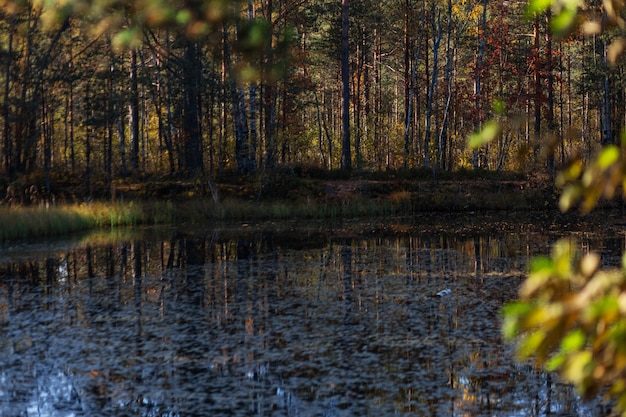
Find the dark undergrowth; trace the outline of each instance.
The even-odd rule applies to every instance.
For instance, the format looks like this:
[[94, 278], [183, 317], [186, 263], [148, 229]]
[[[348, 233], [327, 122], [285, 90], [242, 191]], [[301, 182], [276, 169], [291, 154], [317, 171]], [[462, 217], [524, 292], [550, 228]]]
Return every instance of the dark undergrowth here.
[[235, 220], [240, 221], [295, 219], [330, 219], [409, 215], [427, 212], [464, 212], [494, 210], [522, 211], [551, 210], [556, 207], [555, 191], [549, 182], [515, 173], [467, 170], [463, 171], [434, 173], [430, 170], [380, 171], [328, 171], [312, 167], [295, 166], [281, 168], [273, 172], [243, 176], [228, 171], [215, 178], [201, 177], [192, 179], [165, 177], [131, 177], [108, 184], [102, 180], [92, 182], [88, 188], [76, 177], [53, 176], [51, 193], [47, 193], [37, 174], [0, 185], [5, 191], [0, 209], [0, 241], [66, 234], [82, 230], [146, 224], [175, 224]]

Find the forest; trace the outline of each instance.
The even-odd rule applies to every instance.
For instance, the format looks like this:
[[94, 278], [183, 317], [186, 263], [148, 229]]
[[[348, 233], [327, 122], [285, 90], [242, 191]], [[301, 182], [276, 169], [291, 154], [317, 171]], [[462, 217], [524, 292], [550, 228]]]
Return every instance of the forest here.
[[[153, 297], [173, 282], [199, 283], [209, 275], [190, 269], [186, 273], [188, 254], [220, 252], [238, 281], [208, 292], [241, 305], [235, 312], [249, 311], [274, 299], [275, 283], [288, 283], [298, 300], [281, 311], [303, 310], [309, 331], [320, 288], [329, 283], [330, 300], [343, 291], [335, 318], [347, 312], [377, 312], [379, 300], [395, 302], [394, 297], [379, 297], [378, 288], [400, 287], [395, 318], [415, 311], [417, 324], [425, 317], [451, 312], [440, 329], [467, 324], [460, 299], [481, 306], [488, 300], [494, 315], [481, 323], [491, 325], [452, 345], [448, 335], [434, 343], [430, 332], [411, 336], [415, 345], [396, 359], [401, 363], [411, 356], [406, 353], [431, 350], [443, 358], [437, 342], [455, 352], [469, 340], [481, 342], [457, 363], [465, 365], [503, 339], [516, 343], [516, 359], [529, 359], [577, 387], [576, 398], [591, 399], [605, 391], [619, 412], [626, 416], [626, 257], [597, 253], [582, 238], [617, 232], [599, 247], [624, 249], [623, 197], [626, 197], [626, 103], [623, 52], [626, 49], [624, 3], [616, 0], [0, 0], [0, 242], [50, 237], [88, 229], [110, 229], [110, 239], [117, 239], [115, 227], [153, 224], [179, 225], [203, 236], [160, 240], [161, 273], [150, 291], [142, 285], [142, 246], [127, 239], [115, 257], [112, 243], [106, 248], [107, 293], [133, 294], [133, 315], [142, 320], [142, 300], [171, 299], [175, 307], [178, 295]], [[267, 226], [282, 236], [284, 227], [308, 240], [312, 235], [298, 220], [332, 220], [321, 227], [329, 236], [326, 250], [297, 258], [313, 259], [320, 274], [278, 278], [272, 255], [268, 278], [251, 291], [234, 289], [248, 278], [256, 285], [264, 259], [249, 255], [256, 245], [245, 240], [218, 243], [216, 229], [195, 226], [216, 220], [218, 226], [243, 236], [243, 231]], [[65, 288], [81, 288], [91, 299], [95, 275], [88, 242], [84, 254], [72, 255], [87, 261], [71, 273], [69, 255], [3, 271], [10, 313], [13, 301], [30, 292], [13, 275], [28, 275], [45, 264], [45, 273], [33, 272], [27, 280], [37, 294], [51, 294], [34, 277], [47, 277], [46, 288], [57, 279], [60, 308], [54, 311], [89, 310], [66, 305]], [[546, 235], [551, 255], [518, 262], [502, 256], [499, 240], [468, 232], [473, 225], [496, 228], [501, 236], [532, 238], [521, 213]], [[454, 232], [463, 238], [395, 241], [379, 251], [382, 240], [373, 236], [388, 236], [409, 231], [408, 226], [388, 221], [404, 215], [423, 228], [431, 214], [439, 234], [453, 219], [463, 224]], [[50, 329], [45, 327], [45, 344], [24, 337], [24, 328], [39, 329], [41, 311], [32, 309], [32, 316], [12, 329], [16, 341], [3, 358], [47, 345]], [[448, 268], [431, 268], [431, 261], [442, 264], [458, 241], [462, 250], [474, 255], [473, 271], [450, 274]], [[451, 369], [428, 373], [443, 377], [433, 387], [461, 387], [473, 379]], [[380, 254], [387, 250], [409, 270], [398, 280], [394, 273], [380, 273]], [[494, 382], [501, 396], [501, 382], [521, 373], [517, 367], [501, 374], [501, 365], [510, 359], [488, 355], [497, 364]], [[353, 228], [368, 234], [369, 244], [350, 234], [344, 223], [336, 229], [332, 221], [367, 219]], [[482, 371], [468, 391], [449, 398], [478, 398], [487, 379]], [[544, 401], [544, 393], [564, 385], [541, 375], [535, 401]], [[225, 183], [245, 198], [234, 202], [219, 197], [216, 185]], [[596, 208], [619, 208], [600, 212], [599, 218], [555, 214], [580, 207], [584, 213]], [[282, 330], [255, 329], [258, 335], [276, 336], [281, 354], [288, 351]], [[425, 295], [413, 305], [428, 306], [428, 311], [406, 309], [405, 294]], [[478, 266], [489, 253], [499, 262], [492, 275]], [[501, 295], [518, 285], [509, 278], [529, 278], [519, 287], [517, 302]], [[196, 389], [197, 374], [194, 360], [171, 375], [185, 375], [189, 369]], [[514, 240], [526, 258], [536, 249], [532, 241]], [[60, 187], [74, 187], [72, 201], [55, 200]], [[209, 314], [222, 329], [231, 307]], [[363, 294], [374, 288], [372, 309], [359, 309]], [[115, 196], [144, 186], [143, 200]], [[442, 288], [420, 287], [439, 271], [450, 281], [431, 280]], [[254, 334], [254, 319], [231, 323]], [[367, 180], [388, 174], [401, 186]], [[412, 387], [406, 390], [407, 404], [422, 401]], [[349, 181], [304, 182], [311, 175]], [[126, 404], [160, 404], [140, 395]], [[352, 363], [331, 363], [330, 369], [358, 369]], [[274, 306], [260, 308], [258, 317], [271, 317]], [[300, 358], [327, 357], [324, 350], [300, 355]], [[358, 266], [363, 254], [374, 254], [370, 265]], [[302, 303], [300, 294], [316, 294], [316, 301]], [[398, 380], [393, 380], [393, 404], [398, 404]], [[168, 270], [180, 270], [187, 278], [173, 279]], [[113, 318], [72, 323], [117, 323]], [[129, 381], [143, 380], [143, 369], [127, 378]], [[551, 414], [551, 394], [546, 394], [546, 414]], [[248, 380], [257, 384], [262, 378], [253, 371]], [[371, 351], [400, 352], [374, 345]], [[479, 407], [493, 404], [490, 393]], [[514, 233], [504, 233], [513, 224], [521, 225]], [[443, 181], [464, 178], [496, 181]], [[203, 343], [216, 333], [201, 333]], [[84, 282], [76, 271], [88, 270]], [[262, 201], [261, 194], [281, 197]], [[34, 350], [36, 363], [45, 355]], [[13, 207], [38, 202], [39, 207]], [[327, 274], [323, 268], [342, 264]], [[379, 323], [364, 315], [363, 323]]]
[[[370, 171], [424, 169], [440, 172], [467, 169], [548, 173], [578, 154], [585, 160], [602, 145], [613, 143], [624, 126], [624, 62], [608, 63], [609, 32], [586, 37], [575, 33], [554, 37], [552, 11], [530, 14], [525, 1], [405, 0], [242, 0], [207, 2], [199, 19], [191, 7], [173, 15], [159, 2], [129, 3], [125, 8], [114, 2], [98, 2], [80, 16], [81, 1], [66, 3], [79, 11], [51, 14], [38, 2], [6, 2], [0, 15], [1, 171], [5, 173], [5, 186], [19, 178], [36, 178], [43, 192], [49, 192], [55, 179], [78, 178], [89, 191], [95, 183], [108, 187], [126, 178], [208, 178], [269, 172], [281, 166], [303, 166], [326, 170], [359, 170]], [[467, 148], [467, 137], [493, 121], [500, 123], [496, 139], [477, 150]]]

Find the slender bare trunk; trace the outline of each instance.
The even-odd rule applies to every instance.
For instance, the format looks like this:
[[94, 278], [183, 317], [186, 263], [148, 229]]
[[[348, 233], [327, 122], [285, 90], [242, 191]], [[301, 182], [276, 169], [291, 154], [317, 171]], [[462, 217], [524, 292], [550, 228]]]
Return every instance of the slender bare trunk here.
[[137, 171], [139, 167], [139, 99], [137, 73], [137, 51], [133, 48], [130, 52], [130, 67], [129, 71], [130, 85], [129, 110], [130, 150], [130, 161], [132, 170]]
[[341, 168], [344, 170], [350, 170], [352, 166], [351, 163], [351, 150], [350, 127], [350, 84], [349, 61], [349, 0], [342, 0], [342, 23], [341, 46], [341, 62], [342, 84], [342, 145]]
[[[485, 43], [487, 15], [487, 6], [488, 0], [483, 0], [483, 12], [480, 20], [479, 29], [479, 40], [478, 51], [476, 60], [475, 77], [475, 130], [481, 129], [483, 121], [483, 112], [482, 105], [481, 88], [483, 64], [483, 60], [485, 48]], [[476, 149], [473, 153], [473, 165], [474, 169], [478, 169], [480, 166], [480, 151]]]

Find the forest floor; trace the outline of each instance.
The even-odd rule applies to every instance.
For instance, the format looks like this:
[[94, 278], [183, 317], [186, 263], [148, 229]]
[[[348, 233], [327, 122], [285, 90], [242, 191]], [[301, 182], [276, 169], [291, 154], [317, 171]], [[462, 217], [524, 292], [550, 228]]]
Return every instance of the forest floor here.
[[548, 176], [486, 171], [481, 172], [465, 171], [458, 173], [442, 173], [436, 176], [431, 171], [387, 172], [355, 172], [348, 174], [337, 172], [311, 171], [297, 168], [283, 169], [270, 174], [242, 176], [231, 173], [212, 179], [205, 177], [192, 180], [142, 176], [115, 180], [108, 185], [103, 179], [93, 181], [87, 186], [81, 178], [62, 176], [53, 177], [51, 183], [51, 193], [47, 193], [42, 176], [25, 177], [10, 183], [0, 183], [0, 206], [24, 206], [41, 204], [45, 200], [71, 204], [93, 201], [140, 201], [144, 202], [165, 201], [180, 203], [196, 200], [210, 200], [217, 202], [270, 204], [274, 203], [334, 206], [384, 205], [391, 211], [408, 212], [440, 211], [457, 212], [480, 210], [542, 210], [556, 206], [557, 192]]
[[[202, 177], [191, 180], [167, 177], [130, 177], [108, 183], [101, 179], [92, 181], [88, 187], [80, 177], [57, 176], [51, 178], [51, 193], [46, 193], [42, 177], [31, 176], [8, 182], [0, 177], [0, 241], [60, 235], [88, 229], [107, 229], [119, 226], [148, 225], [189, 225], [230, 221], [245, 223], [288, 220], [325, 220], [381, 218], [388, 216], [446, 216], [452, 219], [468, 219], [464, 214], [483, 213], [497, 218], [534, 216], [563, 217], [558, 210], [559, 191], [548, 176], [493, 172], [464, 172], [434, 176], [424, 172], [344, 173], [308, 172], [297, 168], [255, 176], [226, 175], [213, 179]], [[603, 208], [615, 208], [620, 221], [623, 216], [623, 205], [619, 202], [603, 203]], [[575, 210], [566, 217], [577, 216]]]

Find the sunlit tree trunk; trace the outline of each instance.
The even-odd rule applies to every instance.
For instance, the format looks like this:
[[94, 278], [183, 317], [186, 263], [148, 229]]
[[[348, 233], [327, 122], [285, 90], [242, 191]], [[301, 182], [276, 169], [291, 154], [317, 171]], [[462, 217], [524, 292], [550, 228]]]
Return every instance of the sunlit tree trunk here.
[[404, 34], [404, 113], [405, 118], [404, 123], [404, 140], [403, 163], [403, 169], [407, 170], [410, 147], [410, 129], [412, 116], [413, 100], [413, 91], [416, 68], [416, 59], [412, 59], [411, 54], [412, 49], [411, 47], [412, 41], [409, 35], [410, 17], [410, 11], [411, 9], [409, 0], [405, 0], [403, 13], [404, 15], [404, 27], [403, 25]]
[[601, 132], [601, 145], [605, 146], [613, 143], [611, 108], [611, 93], [612, 87], [609, 76], [609, 65], [607, 57], [607, 38], [597, 37], [598, 53], [603, 71], [601, 82], [599, 105]]
[[382, 77], [382, 52], [381, 37], [376, 35], [376, 42], [374, 47], [373, 62], [373, 66], [374, 72], [373, 76], [374, 82], [374, 94], [373, 103], [374, 115], [373, 150], [375, 162], [378, 169], [381, 170], [384, 164], [384, 154], [385, 154], [382, 131], [382, 125], [383, 121], [381, 112], [382, 106], [382, 85], [381, 81]]
[[226, 40], [224, 39], [221, 67], [221, 74], [220, 78], [221, 86], [220, 92], [219, 117], [220, 122], [219, 127], [219, 141], [218, 170], [218, 174], [222, 173], [226, 165], [226, 161], [227, 157], [226, 152], [226, 145], [228, 134], [228, 121], [226, 104], [229, 87], [227, 82], [228, 64], [226, 57], [227, 46], [225, 45]]
[[[368, 47], [364, 57], [366, 61], [364, 68], [363, 79], [364, 84], [363, 89], [363, 118], [361, 135], [366, 147], [366, 156], [362, 157], [362, 163], [368, 163], [368, 157], [372, 158], [372, 128], [370, 130], [372, 109], [372, 83], [373, 79], [371, 70], [373, 66], [373, 49], [370, 43], [368, 43]], [[376, 44], [380, 31], [380, 17], [378, 17], [375, 26], [373, 39]]]
[[[487, 18], [487, 6], [488, 0], [483, 0], [482, 6], [483, 8], [480, 20], [478, 34], [479, 38], [477, 55], [475, 69], [475, 81], [474, 85], [475, 103], [475, 110], [474, 129], [477, 131], [481, 129], [483, 121], [483, 111], [482, 104], [481, 87], [483, 66], [483, 62], [485, 47], [485, 42]], [[473, 155], [473, 168], [477, 170], [480, 166], [480, 150], [474, 150]]]
[[436, 10], [434, 2], [431, 11], [431, 22], [433, 33], [433, 49], [432, 72], [427, 96], [425, 122], [426, 124], [424, 142], [424, 168], [431, 168], [430, 153], [430, 142], [432, 130], [432, 122], [433, 108], [436, 104], [439, 66], [439, 49], [441, 40], [443, 35], [441, 27], [440, 11]]
[[139, 144], [140, 140], [139, 127], [139, 98], [137, 74], [137, 52], [135, 48], [130, 51], [130, 62], [129, 77], [130, 83], [129, 108], [129, 120], [130, 142], [130, 161], [132, 170], [136, 172], [139, 168]]
[[361, 143], [362, 127], [361, 125], [362, 121], [361, 115], [362, 101], [362, 84], [364, 68], [365, 40], [365, 28], [360, 27], [359, 40], [357, 44], [357, 49], [355, 55], [356, 61], [355, 70], [353, 74], [352, 84], [354, 90], [352, 94], [353, 98], [352, 102], [354, 107], [353, 111], [355, 131], [354, 138], [354, 144], [355, 164], [357, 169], [361, 169], [362, 165]]
[[[166, 71], [164, 97], [166, 113], [166, 137], [172, 148], [173, 159], [176, 159], [175, 169], [182, 170], [182, 161], [180, 147], [180, 141], [174, 142], [175, 138], [179, 138], [179, 129], [178, 129], [174, 119], [174, 105], [173, 80], [174, 76], [171, 71]], [[169, 34], [166, 34], [166, 44], [169, 48], [171, 47]]]
[[[156, 84], [153, 89], [153, 99], [157, 118], [159, 139], [165, 144], [165, 149], [168, 155], [169, 169], [170, 176], [175, 173], [176, 167], [174, 157], [174, 151], [172, 143], [171, 114], [170, 102], [161, 71], [161, 62], [155, 53], [152, 53], [152, 61], [155, 68]], [[164, 106], [166, 114], [164, 116]]]
[[453, 74], [455, 54], [455, 45], [452, 44], [453, 20], [453, 15], [452, 0], [448, 0], [448, 7], [447, 18], [448, 20], [446, 38], [446, 64], [444, 77], [447, 94], [444, 106], [443, 117], [438, 143], [439, 145], [438, 152], [438, 168], [446, 170], [449, 169], [450, 161], [446, 160], [447, 151], [449, 147], [448, 131], [450, 107], [453, 97]]
[[[407, 83], [409, 87], [406, 102], [404, 133], [404, 145], [403, 166], [407, 170], [412, 148], [411, 130], [414, 114], [415, 112], [414, 107], [416, 100], [415, 94], [418, 89], [417, 83], [418, 83], [417, 73], [419, 60], [421, 53], [424, 35], [425, 31], [420, 30], [417, 42], [417, 48], [411, 48], [413, 51], [413, 55], [411, 59], [409, 77], [410, 77]], [[425, 25], [426, 14], [423, 12], [421, 24]], [[420, 107], [418, 103], [418, 117], [417, 115], [418, 122], [417, 124], [419, 128], [419, 111]]]

